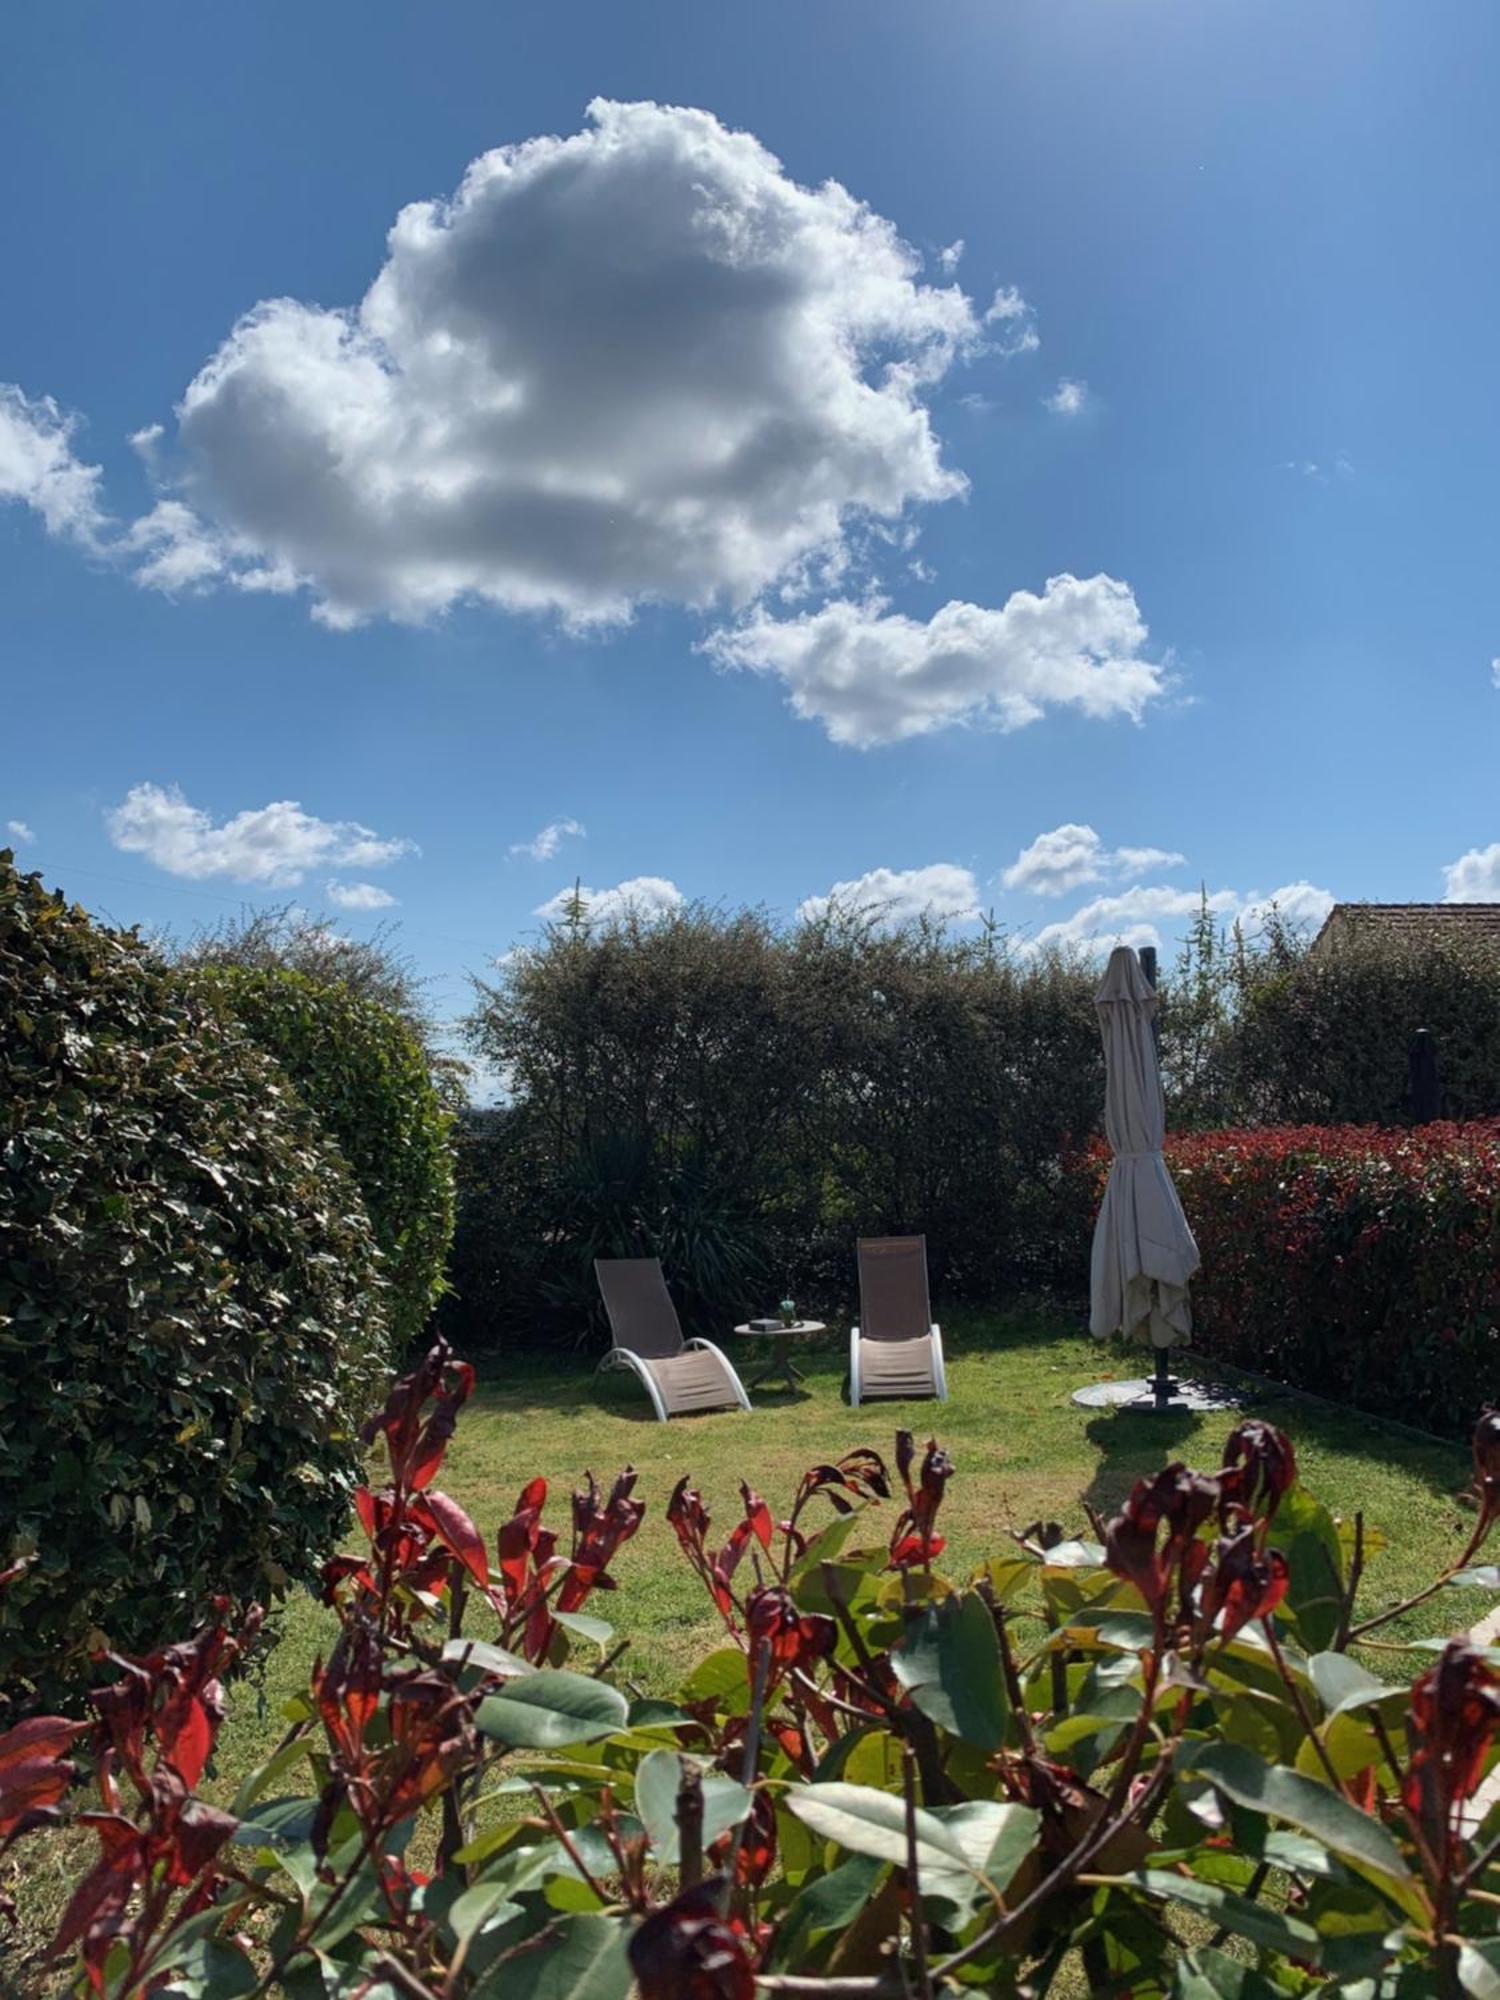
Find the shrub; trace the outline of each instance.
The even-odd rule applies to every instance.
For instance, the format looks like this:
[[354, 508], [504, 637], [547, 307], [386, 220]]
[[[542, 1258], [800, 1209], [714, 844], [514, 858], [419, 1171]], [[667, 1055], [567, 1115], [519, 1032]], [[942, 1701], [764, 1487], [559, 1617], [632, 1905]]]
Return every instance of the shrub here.
[[23, 1565], [0, 1600], [0, 1686], [23, 1699], [75, 1680], [89, 1651], [186, 1631], [211, 1593], [275, 1595], [314, 1566], [344, 1520], [360, 1457], [353, 1422], [389, 1360], [377, 1255], [357, 1192], [278, 1068], [129, 936], [101, 929], [0, 855], [0, 1568]]
[[[1165, 1153], [1203, 1259], [1192, 1287], [1196, 1343], [1207, 1353], [1311, 1391], [1452, 1435], [1500, 1380], [1500, 1123], [1381, 1130], [1349, 1127], [1301, 1127], [1172, 1136]], [[1091, 1155], [1090, 1171], [1099, 1187], [1108, 1161], [1102, 1150]]]
[[[1497, 1965], [1495, 1824], [1471, 1804], [1500, 1752], [1500, 1677], [1483, 1651], [1454, 1639], [1405, 1686], [1378, 1680], [1355, 1655], [1409, 1604], [1362, 1611], [1367, 1544], [1300, 1485], [1290, 1441], [1254, 1419], [1234, 1431], [1213, 1474], [1174, 1464], [1141, 1481], [1095, 1543], [1029, 1529], [967, 1579], [942, 1576], [942, 1504], [955, 1468], [944, 1450], [898, 1432], [892, 1469], [868, 1446], [808, 1470], [782, 1519], [746, 1484], [742, 1514], [722, 1540], [686, 1476], [665, 1511], [725, 1630], [669, 1703], [631, 1699], [598, 1670], [568, 1671], [568, 1646], [611, 1647], [611, 1627], [583, 1611], [643, 1515], [632, 1476], [576, 1493], [567, 1554], [545, 1522], [546, 1482], [530, 1480], [496, 1539], [496, 1561], [465, 1511], [432, 1485], [473, 1376], [441, 1347], [392, 1392], [380, 1421], [390, 1479], [359, 1495], [360, 1546], [324, 1570], [340, 1633], [272, 1759], [246, 1778], [227, 1811], [194, 1798], [223, 1712], [217, 1677], [247, 1637], [210, 1624], [193, 1644], [130, 1661], [87, 1725], [44, 1717], [0, 1740], [0, 1839], [70, 1817], [74, 1781], [95, 1770], [106, 1810], [80, 1817], [101, 1858], [81, 1879], [53, 1945], [94, 1989], [127, 2000], [165, 1990], [223, 2000], [255, 1990], [578, 1996], [598, 2000], [754, 2000], [758, 1991], [925, 2000], [956, 1990], [1040, 1994], [1074, 1952], [1094, 1992], [1193, 1995], [1493, 1993]], [[1468, 1577], [1500, 1511], [1500, 1412], [1475, 1429], [1476, 1524], [1424, 1597]], [[477, 1817], [477, 1803], [505, 1791], [526, 1800], [522, 1812]]]
[[986, 1295], [1005, 1285], [1048, 1283], [1077, 1234], [1073, 1187], [1057, 1164], [1061, 1138], [1091, 1130], [1103, 1098], [1092, 972], [1049, 957], [1013, 957], [993, 932], [962, 940], [920, 924], [888, 933], [868, 919], [838, 914], [780, 930], [761, 914], [691, 909], [594, 928], [581, 918], [552, 926], [536, 947], [513, 956], [468, 1023], [472, 1048], [509, 1085], [505, 1112], [472, 1123], [463, 1148], [453, 1324], [464, 1338], [574, 1342], [595, 1310], [588, 1262], [598, 1249], [661, 1255], [690, 1315], [718, 1326], [792, 1293], [830, 1312], [852, 1295], [854, 1236], [919, 1229], [928, 1234], [935, 1283], [949, 1295]]
[[288, 969], [209, 965], [190, 975], [223, 1001], [255, 1042], [278, 1061], [354, 1175], [387, 1267], [389, 1317], [396, 1340], [405, 1345], [420, 1335], [443, 1288], [445, 1262], [452, 1237], [454, 1204], [451, 1121], [431, 1081], [423, 1048], [412, 1027], [386, 1007], [343, 986]]
[[1397, 1124], [1409, 1120], [1407, 1046], [1413, 1030], [1426, 1027], [1435, 1037], [1447, 1116], [1463, 1122], [1500, 1115], [1500, 942], [1488, 937], [1450, 938], [1438, 933], [1396, 938], [1357, 931], [1328, 950], [1292, 954], [1279, 964], [1254, 960], [1236, 1025], [1233, 1057], [1241, 1119], [1244, 1123]]
[[1500, 939], [1483, 933], [1453, 934], [1441, 927], [1398, 932], [1357, 923], [1320, 949], [1274, 913], [1253, 941], [1220, 925], [1204, 904], [1172, 972], [1162, 981], [1162, 1060], [1171, 1124], [1178, 1129], [1295, 1124], [1406, 1124], [1413, 1117], [1408, 1095], [1408, 1047], [1413, 1031], [1425, 1027], [1435, 1039], [1446, 1116], [1463, 1122], [1500, 1115]]

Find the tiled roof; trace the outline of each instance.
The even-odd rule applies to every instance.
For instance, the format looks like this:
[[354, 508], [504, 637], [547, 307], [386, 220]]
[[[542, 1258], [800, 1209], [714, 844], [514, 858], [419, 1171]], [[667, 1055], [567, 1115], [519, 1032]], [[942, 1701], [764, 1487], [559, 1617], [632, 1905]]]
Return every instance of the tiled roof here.
[[1500, 903], [1339, 903], [1334, 905], [1315, 941], [1322, 942], [1341, 929], [1373, 930], [1408, 938], [1436, 932], [1445, 936], [1476, 935], [1500, 940]]

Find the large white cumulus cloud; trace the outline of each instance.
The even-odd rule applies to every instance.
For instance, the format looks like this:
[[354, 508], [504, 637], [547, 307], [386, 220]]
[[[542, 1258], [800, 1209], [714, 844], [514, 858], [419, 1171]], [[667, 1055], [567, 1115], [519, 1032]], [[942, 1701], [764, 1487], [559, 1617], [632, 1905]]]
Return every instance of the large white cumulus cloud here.
[[334, 624], [382, 613], [416, 619], [466, 599], [558, 613], [573, 623], [622, 619], [641, 600], [742, 604], [811, 560], [837, 558], [853, 518], [887, 518], [963, 491], [963, 478], [944, 466], [923, 396], [959, 353], [985, 344], [984, 322], [958, 286], [920, 283], [920, 260], [889, 223], [835, 183], [800, 187], [758, 141], [699, 110], [596, 101], [584, 132], [502, 147], [473, 161], [453, 199], [409, 205], [391, 228], [386, 262], [357, 309], [335, 311], [289, 299], [265, 301], [245, 317], [189, 386], [178, 414], [193, 516], [152, 523], [158, 578], [205, 583], [212, 572], [263, 589], [302, 583]]

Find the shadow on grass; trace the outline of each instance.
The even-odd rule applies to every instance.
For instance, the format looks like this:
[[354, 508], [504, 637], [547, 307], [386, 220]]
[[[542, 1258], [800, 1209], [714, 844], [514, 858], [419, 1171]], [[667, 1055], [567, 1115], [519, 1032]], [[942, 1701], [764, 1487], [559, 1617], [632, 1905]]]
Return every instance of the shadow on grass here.
[[[1470, 1458], [1463, 1446], [1337, 1403], [1195, 1359], [1191, 1372], [1205, 1381], [1220, 1383], [1240, 1400], [1240, 1409], [1229, 1418], [1256, 1416], [1283, 1428], [1303, 1450], [1371, 1459], [1416, 1481], [1444, 1500], [1454, 1500], [1466, 1486]], [[1086, 1496], [1100, 1512], [1116, 1510], [1133, 1483], [1177, 1456], [1207, 1472], [1219, 1463], [1218, 1425], [1212, 1427], [1213, 1444], [1192, 1442], [1205, 1428], [1203, 1419], [1192, 1411], [1159, 1415], [1120, 1409], [1095, 1416], [1086, 1426], [1086, 1436], [1102, 1455]]]
[[[1204, 1428], [1202, 1416], [1190, 1411], [1172, 1411], [1161, 1414], [1120, 1410], [1095, 1416], [1085, 1425], [1085, 1434], [1101, 1455], [1083, 1497], [1091, 1508], [1104, 1517], [1116, 1512], [1135, 1481], [1158, 1471], [1171, 1458], [1184, 1457], [1191, 1463], [1194, 1453], [1190, 1441]], [[1217, 1459], [1216, 1449], [1206, 1456]]]

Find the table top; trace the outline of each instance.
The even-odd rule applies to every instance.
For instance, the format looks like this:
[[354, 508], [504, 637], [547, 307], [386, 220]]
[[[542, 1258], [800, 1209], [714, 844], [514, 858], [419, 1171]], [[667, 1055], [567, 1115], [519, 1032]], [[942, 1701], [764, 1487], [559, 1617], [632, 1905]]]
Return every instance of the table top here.
[[751, 1339], [806, 1336], [826, 1331], [826, 1324], [818, 1321], [798, 1320], [789, 1326], [781, 1324], [769, 1329], [754, 1328], [748, 1323], [735, 1326], [734, 1331], [737, 1336]]

